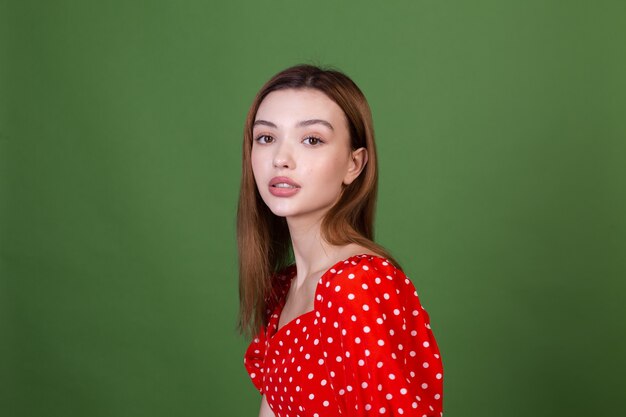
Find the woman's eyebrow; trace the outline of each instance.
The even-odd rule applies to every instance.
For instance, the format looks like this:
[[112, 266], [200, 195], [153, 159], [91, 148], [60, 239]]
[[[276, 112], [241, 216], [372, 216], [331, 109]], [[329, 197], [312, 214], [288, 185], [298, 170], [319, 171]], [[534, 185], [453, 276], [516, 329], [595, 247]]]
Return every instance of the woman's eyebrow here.
[[[321, 124], [329, 128], [329, 129], [334, 130], [332, 124], [325, 120], [321, 119], [310, 119], [308, 120], [301, 121], [297, 123], [297, 127], [305, 127], [316, 124]], [[254, 121], [253, 126], [262, 125], [274, 128], [277, 128], [277, 125], [269, 121], [260, 119]]]
[[331, 123], [322, 119], [312, 119], [308, 120], [305, 120], [298, 123], [297, 126], [302, 127], [304, 127], [316, 124], [321, 124], [331, 129], [331, 130], [335, 130], [334, 129]]
[[277, 128], [277, 127], [274, 123], [264, 120], [255, 120], [253, 124], [253, 126], [262, 125], [268, 126], [273, 128]]

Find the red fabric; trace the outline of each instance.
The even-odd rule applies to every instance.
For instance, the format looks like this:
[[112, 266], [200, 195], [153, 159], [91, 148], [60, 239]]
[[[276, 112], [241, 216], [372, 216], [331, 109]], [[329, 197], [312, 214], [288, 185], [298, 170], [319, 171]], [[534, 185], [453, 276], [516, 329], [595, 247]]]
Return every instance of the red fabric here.
[[266, 394], [267, 400], [276, 417], [375, 416], [442, 416], [443, 370], [438, 348], [429, 324], [429, 317], [421, 305], [414, 287], [405, 274], [383, 258], [371, 255], [357, 255], [336, 264], [322, 276], [316, 288], [314, 310], [300, 316], [278, 329], [278, 322], [292, 278], [296, 275], [295, 265], [290, 266], [276, 278], [281, 300], [271, 314], [267, 327], [263, 328], [250, 344], [244, 358], [244, 363], [253, 383], [262, 394]]

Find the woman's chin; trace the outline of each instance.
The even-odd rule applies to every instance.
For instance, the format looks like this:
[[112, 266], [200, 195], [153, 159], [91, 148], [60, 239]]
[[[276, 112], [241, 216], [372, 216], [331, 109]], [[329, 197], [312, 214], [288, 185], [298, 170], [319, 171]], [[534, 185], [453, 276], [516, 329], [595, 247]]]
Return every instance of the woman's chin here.
[[273, 214], [279, 217], [285, 217], [285, 218], [293, 216], [295, 214], [293, 210], [277, 207], [268, 206], [268, 207]]

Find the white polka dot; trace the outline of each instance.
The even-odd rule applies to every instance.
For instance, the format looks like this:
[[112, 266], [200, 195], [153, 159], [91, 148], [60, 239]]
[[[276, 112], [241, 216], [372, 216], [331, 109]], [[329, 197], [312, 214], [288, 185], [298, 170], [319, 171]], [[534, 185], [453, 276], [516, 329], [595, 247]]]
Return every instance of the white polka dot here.
[[309, 393], [309, 399], [312, 400], [316, 397], [315, 396], [312, 392], [310, 395]]
[[429, 367], [429, 363], [428, 362], [424, 362], [422, 366], [425, 368], [428, 368]]
[[440, 394], [437, 394], [433, 397], [437, 400], [441, 399], [440, 398]]
[[387, 395], [386, 393], [386, 398], [387, 400], [391, 400], [393, 398], [392, 394], [388, 393]]
[[379, 413], [381, 414], [384, 414], [386, 410], [384, 407], [382, 407], [379, 409]]
[[338, 310], [338, 311], [340, 314], [343, 313], [344, 310], [343, 307], [339, 307]]
[[363, 283], [362, 286], [363, 289], [365, 290], [369, 289], [368, 288], [367, 284]]
[[377, 363], [377, 368], [382, 368], [384, 364], [382, 363], [384, 362], [380, 361]]
[[422, 383], [421, 386], [422, 389], [426, 389], [428, 388], [428, 384], [426, 383]]
[[365, 410], [367, 411], [371, 410], [372, 407], [371, 404], [366, 404], [365, 406]]
[[407, 390], [406, 388], [402, 388], [400, 391], [401, 394], [405, 395], [407, 394]]
[[313, 373], [309, 373], [308, 375], [308, 379], [313, 379], [314, 375]]
[[441, 373], [437, 373], [436, 375], [436, 379], [442, 379], [442, 375]]
[[363, 265], [362, 268], [364, 270], [369, 270], [369, 267], [367, 265]]
[[318, 361], [319, 366], [320, 365], [323, 365], [324, 361], [324, 359], [320, 358]]
[[394, 309], [393, 312], [395, 316], [396, 314], [396, 316], [400, 314], [400, 310], [398, 309]]
[[365, 382], [362, 382], [361, 386], [363, 389], [367, 388], [368, 385], [367, 382], [363, 381]]
[[376, 322], [381, 325], [383, 324], [383, 319], [381, 318], [377, 318]]
[[355, 295], [351, 293], [348, 295], [348, 299], [350, 300], [354, 300], [355, 296]]
[[251, 378], [256, 378], [256, 374], [254, 373], [252, 373], [250, 374]]
[[325, 400], [323, 403], [324, 408], [325, 407], [328, 407], [329, 405], [329, 401]]
[[342, 289], [341, 288], [338, 284], [335, 288], [335, 291], [338, 292]]
[[395, 380], [395, 375], [393, 374], [389, 374], [389, 379], [391, 380]]
[[365, 333], [369, 333], [371, 329], [367, 326], [364, 326], [363, 331]]
[[337, 356], [336, 359], [337, 362], [341, 362], [342, 361], [342, 357], [341, 356]]
[[332, 343], [333, 341], [332, 337], [328, 337], [327, 339], [328, 343]]
[[385, 344], [383, 340], [381, 339], [379, 339], [377, 343], [378, 343], [379, 346], [383, 346]]
[[363, 310], [366, 311], [370, 310], [369, 309], [369, 306], [366, 304], [363, 305]]
[[357, 336], [354, 340], [356, 344], [360, 344], [361, 343], [361, 339], [358, 337]]
[[428, 341], [424, 341], [423, 344], [424, 347], [427, 348], [429, 347], [429, 343]]
[[320, 384], [321, 386], [325, 386], [327, 384], [327, 380], [326, 379], [322, 379], [324, 380], [321, 380]]
[[348, 275], [349, 280], [350, 279], [352, 279], [356, 276], [355, 275], [351, 273], [351, 274]]

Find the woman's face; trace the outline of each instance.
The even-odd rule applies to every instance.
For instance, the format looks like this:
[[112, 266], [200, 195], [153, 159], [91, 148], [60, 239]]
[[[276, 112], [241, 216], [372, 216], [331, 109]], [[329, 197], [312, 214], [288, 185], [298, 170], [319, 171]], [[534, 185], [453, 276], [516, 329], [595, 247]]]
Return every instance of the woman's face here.
[[313, 89], [285, 89], [272, 92], [265, 97], [257, 112], [253, 128], [253, 142], [251, 156], [252, 168], [259, 193], [266, 204], [275, 215], [290, 218], [305, 218], [319, 219], [333, 206], [340, 196], [343, 184], [349, 184], [356, 179], [367, 161], [366, 148], [351, 151], [348, 126], [345, 114], [339, 106], [321, 91]]

